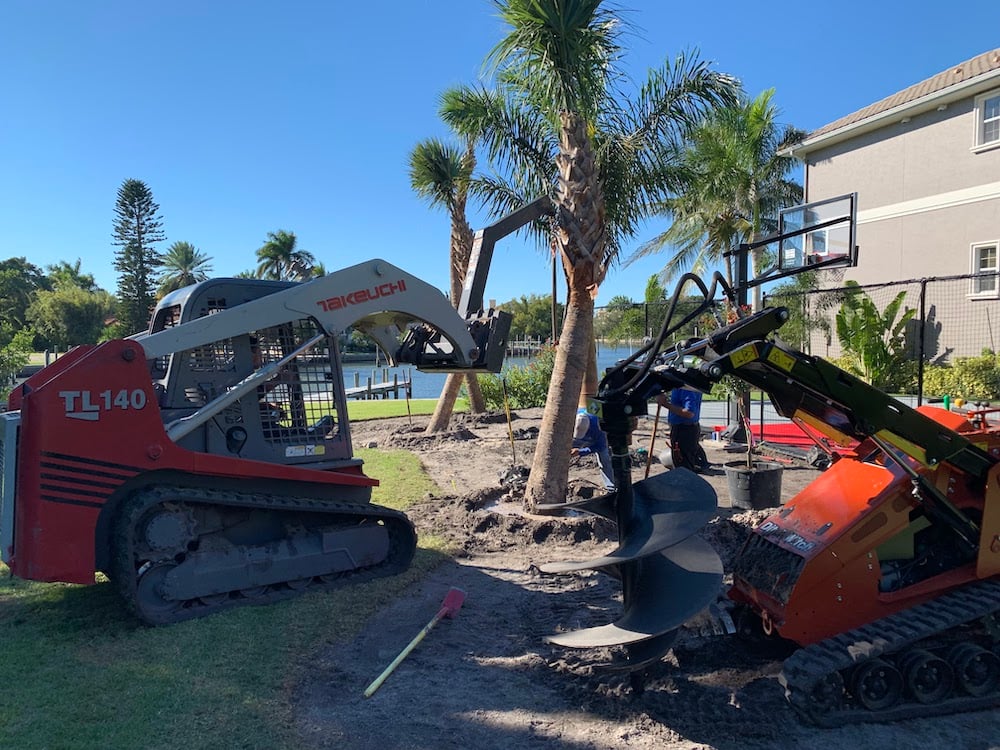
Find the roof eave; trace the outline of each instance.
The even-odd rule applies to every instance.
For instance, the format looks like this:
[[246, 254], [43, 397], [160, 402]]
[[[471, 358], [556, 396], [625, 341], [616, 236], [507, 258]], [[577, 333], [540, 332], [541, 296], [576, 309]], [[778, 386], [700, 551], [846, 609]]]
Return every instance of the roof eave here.
[[808, 154], [822, 148], [834, 145], [848, 139], [877, 129], [887, 124], [915, 114], [977, 94], [982, 90], [989, 89], [1000, 77], [1000, 68], [897, 106], [815, 137], [806, 139], [795, 145], [783, 150], [781, 154], [801, 159]]

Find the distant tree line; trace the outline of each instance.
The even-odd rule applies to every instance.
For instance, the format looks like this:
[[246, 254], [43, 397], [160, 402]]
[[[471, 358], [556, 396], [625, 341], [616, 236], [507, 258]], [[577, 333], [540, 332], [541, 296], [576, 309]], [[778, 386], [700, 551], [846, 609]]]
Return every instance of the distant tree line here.
[[[118, 190], [113, 212], [112, 243], [116, 248], [113, 262], [119, 281], [114, 295], [98, 286], [92, 274], [83, 272], [81, 260], [63, 261], [41, 268], [21, 256], [0, 261], [0, 393], [5, 393], [12, 376], [28, 363], [31, 352], [51, 349], [64, 351], [73, 346], [127, 336], [147, 328], [151, 311], [159, 299], [173, 291], [207, 279], [212, 271], [211, 257], [187, 241], [175, 241], [162, 253], [156, 248], [167, 241], [160, 209], [149, 187], [139, 179], [125, 179]], [[299, 247], [294, 232], [279, 230], [267, 233], [265, 242], [256, 250], [257, 266], [236, 275], [243, 277], [283, 280], [303, 280], [327, 273], [311, 253]]]

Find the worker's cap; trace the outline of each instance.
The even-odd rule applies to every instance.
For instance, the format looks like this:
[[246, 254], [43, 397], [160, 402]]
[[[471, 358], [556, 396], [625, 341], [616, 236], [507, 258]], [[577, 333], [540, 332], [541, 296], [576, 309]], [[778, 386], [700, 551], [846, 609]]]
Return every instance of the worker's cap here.
[[582, 439], [586, 434], [589, 428], [589, 424], [590, 420], [588, 415], [584, 413], [577, 413], [574, 433], [574, 439]]

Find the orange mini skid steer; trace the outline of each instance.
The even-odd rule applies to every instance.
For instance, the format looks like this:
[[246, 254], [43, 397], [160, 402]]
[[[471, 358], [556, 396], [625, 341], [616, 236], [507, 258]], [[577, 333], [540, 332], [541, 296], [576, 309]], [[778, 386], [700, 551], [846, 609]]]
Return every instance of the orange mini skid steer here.
[[701, 287], [706, 304], [672, 328], [669, 315], [657, 340], [606, 374], [591, 408], [600, 415], [616, 465], [617, 492], [584, 508], [617, 520], [621, 547], [609, 556], [585, 563], [548, 566], [553, 572], [588, 567], [609, 571], [622, 581], [625, 614], [616, 624], [558, 636], [552, 641], [572, 646], [623, 645], [627, 657], [621, 667], [637, 673], [667, 652], [681, 623], [717, 592], [722, 571], [716, 557], [696, 544], [696, 528], [714, 514], [714, 491], [697, 476], [677, 469], [631, 486], [627, 458], [632, 420], [657, 393], [687, 385], [706, 392], [724, 376], [735, 376], [768, 395], [779, 414], [812, 427], [846, 448], [832, 455], [832, 465], [793, 499], [754, 529], [734, 562], [729, 597], [740, 605], [742, 622], [802, 646], [784, 663], [782, 678], [789, 701], [806, 719], [828, 726], [970, 710], [1000, 703], [1000, 425], [997, 409], [960, 414], [929, 406], [913, 409], [828, 362], [789, 348], [771, 335], [788, 319], [786, 308], [767, 308], [719, 328], [708, 336], [663, 347], [667, 335], [713, 305], [714, 290], [690, 274], [677, 287], [692, 280]]

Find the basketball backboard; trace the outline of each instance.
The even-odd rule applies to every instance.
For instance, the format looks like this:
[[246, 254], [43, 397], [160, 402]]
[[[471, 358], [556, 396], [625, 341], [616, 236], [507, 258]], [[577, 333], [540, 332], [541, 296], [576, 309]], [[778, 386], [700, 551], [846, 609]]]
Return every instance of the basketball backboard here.
[[856, 227], [857, 193], [844, 195], [780, 210], [777, 245], [777, 262], [779, 273], [833, 266], [854, 266], [857, 262]]

